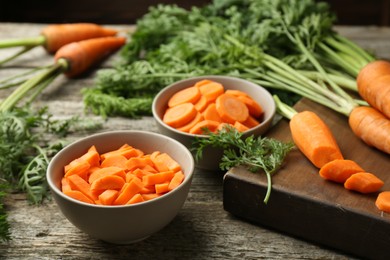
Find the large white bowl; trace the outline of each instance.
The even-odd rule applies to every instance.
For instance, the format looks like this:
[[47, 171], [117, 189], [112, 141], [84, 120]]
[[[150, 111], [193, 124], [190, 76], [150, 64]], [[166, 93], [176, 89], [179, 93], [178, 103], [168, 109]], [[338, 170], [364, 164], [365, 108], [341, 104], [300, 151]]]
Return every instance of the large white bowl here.
[[[161, 90], [154, 99], [152, 106], [152, 112], [158, 128], [161, 133], [179, 141], [191, 150], [195, 137], [202, 138], [208, 138], [208, 135], [196, 135], [180, 131], [164, 123], [162, 119], [165, 111], [166, 111], [168, 102], [171, 96], [180, 90], [191, 86], [200, 80], [207, 79], [221, 83], [225, 89], [229, 89], [240, 90], [248, 94], [263, 107], [264, 113], [262, 122], [257, 126], [248, 130], [243, 133], [244, 138], [251, 135], [257, 136], [262, 135], [270, 128], [276, 111], [276, 106], [271, 94], [264, 88], [247, 80], [228, 76], [208, 75], [181, 80], [170, 85]], [[196, 162], [196, 167], [201, 169], [210, 170], [219, 170], [219, 164], [223, 151], [217, 148], [208, 147], [203, 154], [203, 158]]]
[[[47, 174], [47, 180], [55, 200], [60, 209], [67, 219], [78, 228], [88, 234], [92, 237], [116, 244], [127, 244], [142, 240], [163, 228], [173, 220], [183, 205], [189, 192], [194, 170], [194, 160], [188, 149], [180, 143], [170, 138], [160, 134], [142, 131], [113, 131], [93, 135], [82, 139], [67, 146], [54, 156], [48, 167]], [[124, 142], [147, 153], [155, 151], [166, 152], [181, 165], [185, 178], [180, 186], [160, 197], [144, 202], [132, 205], [118, 206], [112, 206], [94, 205], [81, 202], [71, 198], [62, 193], [60, 186], [61, 179], [64, 174], [64, 166], [74, 159], [82, 155], [91, 145], [95, 145], [100, 153], [119, 148]]]

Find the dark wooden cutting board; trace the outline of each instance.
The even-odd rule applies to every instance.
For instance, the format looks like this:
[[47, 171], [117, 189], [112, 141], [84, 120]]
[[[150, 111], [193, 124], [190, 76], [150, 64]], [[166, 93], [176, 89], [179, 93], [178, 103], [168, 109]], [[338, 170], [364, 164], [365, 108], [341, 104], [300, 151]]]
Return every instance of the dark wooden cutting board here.
[[[263, 200], [267, 186], [267, 182], [264, 174], [254, 174], [241, 167], [231, 168], [224, 177], [224, 186], [223, 202], [225, 210], [256, 224], [272, 228], [309, 241], [334, 248], [361, 257], [372, 259], [390, 259], [390, 214], [382, 212], [375, 207], [376, 194], [364, 195], [344, 189], [343, 185], [324, 180], [320, 177], [316, 168], [296, 149], [289, 154], [284, 165], [272, 178], [273, 183], [271, 196], [268, 203], [264, 205]], [[346, 159], [351, 159], [357, 161], [366, 171], [374, 173], [386, 183], [381, 190], [390, 190], [390, 156], [368, 146], [355, 136], [348, 126], [348, 121], [346, 117], [327, 108], [314, 103], [306, 99], [302, 99], [295, 107], [296, 111], [310, 110], [316, 112], [327, 124], [331, 129]], [[287, 142], [292, 140], [288, 124], [288, 120], [282, 119], [269, 131], [267, 135]]]

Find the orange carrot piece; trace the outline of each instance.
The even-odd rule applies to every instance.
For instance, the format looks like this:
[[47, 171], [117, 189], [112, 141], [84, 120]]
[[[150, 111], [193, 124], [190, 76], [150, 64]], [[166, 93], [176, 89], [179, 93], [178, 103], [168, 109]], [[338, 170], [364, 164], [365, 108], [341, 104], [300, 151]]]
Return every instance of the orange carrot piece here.
[[65, 172], [66, 172], [71, 168], [76, 165], [81, 161], [85, 161], [89, 163], [90, 167], [92, 167], [99, 166], [100, 162], [100, 157], [98, 152], [97, 151], [95, 146], [91, 146], [86, 153], [70, 162], [69, 164], [65, 166]]
[[371, 106], [379, 111], [383, 114], [388, 118], [390, 118], [390, 72], [389, 74], [381, 76], [377, 78], [372, 79], [372, 81], [367, 85], [363, 88], [359, 88], [359, 93], [362, 98], [368, 102]]
[[141, 194], [142, 198], [143, 196], [144, 201], [146, 201], [154, 199], [160, 196], [160, 195], [155, 193], [152, 193], [148, 194]]
[[54, 53], [63, 46], [72, 42], [76, 42], [87, 39], [100, 37], [113, 36], [117, 34], [117, 30], [112, 29], [103, 27], [99, 25], [91, 23], [72, 23], [70, 24], [56, 24], [50, 25], [44, 28], [41, 33], [45, 38], [45, 49], [50, 53]]
[[147, 186], [149, 185], [153, 185], [161, 183], [168, 182], [172, 179], [175, 173], [172, 171], [164, 171], [166, 172], [161, 172], [154, 174], [147, 175], [142, 178], [142, 182]]
[[96, 170], [89, 175], [88, 182], [91, 184], [95, 182], [95, 181], [103, 177], [110, 175], [114, 175], [120, 177], [124, 180], [126, 179], [126, 174], [123, 168], [118, 167], [114, 166], [109, 166], [111, 167], [107, 167]]
[[102, 37], [98, 38], [94, 38], [70, 43], [61, 47], [56, 53], [54, 58], [57, 63], [60, 59], [64, 59], [68, 65], [67, 69], [64, 74], [69, 77], [73, 77], [79, 75], [83, 73], [107, 55], [115, 51], [121, 47], [126, 43], [126, 38], [122, 37]]
[[233, 95], [234, 96], [239, 97], [241, 96], [248, 97], [250, 96], [246, 93], [242, 91], [233, 89], [229, 89], [225, 91], [225, 94]]
[[193, 120], [191, 121], [187, 124], [181, 127], [177, 128], [177, 130], [184, 132], [189, 132], [191, 128], [201, 121], [205, 119], [204, 118], [203, 115], [199, 112], [198, 112]]
[[91, 185], [86, 181], [78, 175], [71, 175], [68, 177], [66, 177], [72, 190], [77, 190], [81, 192], [86, 196], [93, 201], [98, 198], [91, 192]]
[[99, 200], [102, 205], [112, 205], [114, 201], [118, 196], [119, 192], [118, 190], [111, 189], [107, 189], [98, 196]]
[[198, 112], [197, 111], [192, 103], [184, 103], [168, 109], [167, 109], [163, 117], [163, 122], [170, 126], [177, 128], [185, 125], [191, 121], [195, 118]]
[[243, 124], [237, 121], [236, 121], [233, 126], [240, 132], [244, 132], [248, 130], [249, 130], [249, 128]]
[[111, 151], [100, 155], [102, 161], [103, 160], [104, 160], [110, 156], [119, 155], [121, 155], [128, 159], [132, 158], [133, 157], [139, 157], [143, 155], [143, 152], [138, 149], [131, 147], [124, 147], [126, 148], [121, 148], [117, 150]]
[[371, 193], [376, 192], [380, 190], [384, 184], [384, 182], [376, 176], [374, 174], [366, 172], [360, 172], [352, 175], [345, 181], [344, 186], [346, 189], [355, 191], [366, 194], [367, 193]]
[[155, 191], [157, 194], [161, 194], [165, 193], [169, 191], [169, 183], [171, 182], [167, 182], [163, 183], [155, 184]]
[[201, 92], [200, 92], [198, 87], [193, 86], [181, 90], [177, 92], [173, 95], [171, 97], [168, 101], [168, 107], [172, 107], [185, 103], [190, 103], [194, 104], [199, 100], [201, 96]]
[[341, 183], [343, 183], [352, 175], [359, 172], [364, 172], [364, 168], [363, 170], [355, 161], [342, 159], [337, 159], [332, 161], [331, 161], [322, 166], [320, 170], [319, 169], [319, 174], [322, 178], [336, 182]]
[[375, 204], [379, 210], [389, 213], [390, 213], [390, 191], [383, 191], [382, 193], [381, 191], [377, 197]]
[[141, 170], [145, 171], [149, 173], [155, 173], [159, 172], [155, 169], [156, 168], [150, 165], [146, 165], [143, 167], [139, 169], [143, 169]]
[[202, 114], [205, 120], [210, 120], [215, 121], [220, 123], [224, 122], [222, 118], [220, 116], [216, 108], [216, 104], [214, 103], [212, 103], [207, 106], [207, 107], [203, 112]]
[[263, 113], [263, 109], [260, 104], [250, 97], [248, 96], [238, 96], [237, 98], [243, 102], [247, 107], [250, 115], [256, 118], [259, 118]]
[[198, 101], [194, 104], [195, 109], [199, 112], [203, 112], [206, 107], [207, 107], [208, 103], [208, 102], [205, 96], [201, 95], [201, 96]]
[[126, 204], [134, 204], [139, 203], [144, 201], [144, 200], [141, 194], [138, 193], [134, 195]]
[[146, 165], [153, 166], [154, 166], [153, 161], [148, 157], [133, 157], [128, 160], [127, 160], [126, 164], [126, 168], [127, 170], [132, 171], [138, 168], [142, 168], [146, 166]]
[[204, 84], [199, 84], [197, 85], [202, 95], [206, 98], [208, 103], [215, 101], [217, 97], [223, 94], [224, 93], [224, 89], [223, 85], [217, 82], [212, 81]]
[[339, 147], [331, 131], [318, 115], [310, 111], [303, 111], [294, 115], [290, 121], [290, 128], [293, 140], [295, 144], [299, 149], [316, 167], [321, 168], [325, 164], [336, 159], [344, 159], [342, 155]]
[[78, 175], [82, 178], [86, 180], [87, 180], [88, 175], [90, 167], [90, 164], [86, 161], [77, 161], [77, 163], [74, 161], [70, 167], [66, 167], [69, 169], [65, 172], [65, 177], [67, 177], [73, 175]]
[[224, 128], [229, 126], [234, 127], [234, 126], [228, 123], [223, 123], [219, 124], [219, 125], [217, 129], [217, 131], [221, 131], [220, 130], [224, 129]]
[[378, 78], [384, 75], [389, 75], [390, 73], [390, 62], [389, 62], [385, 60], [375, 60], [365, 65], [360, 71], [357, 77], [357, 84], [359, 92], [359, 93], [362, 92], [364, 96], [368, 86], [373, 80]]
[[216, 132], [220, 124], [220, 123], [215, 121], [209, 120], [203, 120], [198, 123], [190, 129], [189, 133], [194, 134], [203, 134], [207, 133], [203, 130], [205, 129], [207, 129], [211, 132]]
[[226, 94], [221, 94], [216, 100], [216, 108], [220, 117], [222, 118], [224, 122], [230, 123], [233, 124], [237, 121], [239, 122], [243, 122], [247, 119], [249, 115], [249, 111], [247, 107], [241, 100], [234, 96]]
[[70, 186], [69, 182], [67, 178], [63, 177], [61, 180], [61, 189], [63, 192], [72, 190]]
[[127, 203], [133, 196], [141, 191], [144, 186], [142, 182], [137, 178], [133, 178], [129, 183], [125, 183], [119, 193], [119, 195], [116, 199], [113, 204], [116, 205], [123, 205]]
[[361, 139], [370, 146], [373, 146], [382, 151], [390, 154], [390, 119], [386, 117], [375, 109], [371, 107], [365, 106], [361, 106], [353, 109], [349, 116], [349, 124], [351, 128], [355, 135]]
[[170, 191], [178, 187], [183, 181], [185, 177], [183, 172], [181, 171], [177, 171], [179, 172], [176, 172], [174, 176], [171, 180], [168, 186], [168, 190], [170, 190]]
[[252, 128], [257, 126], [261, 123], [259, 121], [250, 115], [249, 115], [247, 119], [247, 121], [246, 119], [243, 123], [242, 121], [242, 124], [249, 128]]
[[144, 186], [140, 192], [140, 194], [147, 194], [156, 193], [156, 189], [155, 185], [147, 185], [149, 186]]
[[97, 179], [93, 182], [91, 183], [90, 187], [91, 191], [103, 191], [108, 189], [119, 190], [122, 188], [125, 183], [125, 181], [122, 177], [115, 175], [108, 175]]
[[103, 168], [113, 166], [118, 167], [123, 169], [127, 168], [126, 167], [127, 158], [124, 156], [120, 154], [114, 154], [116, 155], [109, 156], [104, 159], [101, 164], [102, 169]]
[[181, 170], [181, 165], [168, 154], [166, 153], [162, 153], [160, 154], [154, 158], [153, 162], [155, 167], [159, 172], [170, 171], [171, 171], [175, 172]]
[[213, 81], [206, 79], [196, 82], [194, 86], [196, 87], [200, 87], [200, 86], [208, 84], [213, 82]]
[[90, 198], [78, 190], [68, 190], [64, 191], [64, 194], [74, 199], [87, 203], [91, 204], [95, 204], [95, 201]]

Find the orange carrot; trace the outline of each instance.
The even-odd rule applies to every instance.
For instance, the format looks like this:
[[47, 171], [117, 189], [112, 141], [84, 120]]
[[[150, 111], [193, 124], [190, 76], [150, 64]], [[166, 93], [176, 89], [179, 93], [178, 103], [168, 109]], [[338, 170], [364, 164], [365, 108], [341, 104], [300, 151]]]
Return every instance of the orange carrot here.
[[205, 96], [201, 95], [201, 96], [198, 101], [194, 104], [195, 109], [200, 112], [203, 112], [206, 107], [207, 107], [208, 103], [208, 102]]
[[144, 200], [141, 194], [138, 193], [134, 195], [126, 204], [134, 204], [139, 203], [144, 201]]
[[216, 132], [220, 124], [220, 123], [215, 121], [209, 120], [203, 120], [196, 124], [190, 129], [189, 133], [194, 134], [204, 134], [207, 133], [203, 130], [207, 129], [211, 132]]
[[171, 181], [171, 180], [174, 176], [175, 173], [172, 171], [164, 171], [166, 172], [161, 172], [154, 174], [147, 175], [142, 178], [142, 183], [143, 181], [144, 185], [153, 185], [157, 184]]
[[234, 128], [235, 128], [240, 132], [244, 132], [248, 130], [249, 130], [249, 128], [243, 124], [237, 121], [233, 124]]
[[363, 170], [355, 161], [349, 160], [338, 159], [331, 161], [322, 166], [319, 172], [320, 176], [324, 178], [325, 179], [340, 183], [343, 183], [352, 175], [359, 172], [364, 172], [364, 168]]
[[201, 93], [206, 99], [208, 103], [215, 101], [217, 97], [224, 93], [224, 89], [223, 85], [217, 82], [212, 81], [206, 82], [208, 81], [203, 81], [203, 83], [200, 83], [197, 85]]
[[50, 53], [54, 53], [63, 46], [70, 43], [93, 38], [103, 37], [110, 36], [114, 36], [117, 34], [117, 30], [112, 29], [103, 27], [99, 25], [91, 23], [73, 23], [71, 24], [58, 24], [50, 25], [44, 28], [41, 33], [45, 39], [44, 48]]
[[103, 161], [102, 160], [101, 167], [104, 168], [112, 166], [115, 166], [121, 168], [126, 168], [126, 166], [127, 158], [120, 154], [116, 154], [108, 157]]
[[241, 96], [236, 97], [243, 102], [247, 107], [250, 115], [256, 118], [258, 118], [262, 115], [263, 111], [263, 108], [254, 100], [250, 97], [241, 95]]
[[159, 172], [170, 171], [176, 172], [177, 171], [181, 170], [181, 167], [177, 161], [172, 158], [169, 154], [165, 153], [161, 153], [155, 157], [153, 161], [154, 165]]
[[156, 193], [151, 193], [149, 194], [142, 194], [142, 196], [144, 200], [145, 201], [146, 201], [157, 198], [157, 197], [162, 196]]
[[390, 154], [390, 119], [387, 118], [382, 114], [375, 109], [370, 107], [361, 106], [353, 109], [349, 116], [349, 124], [353, 132], [367, 144], [387, 153]]
[[191, 128], [195, 126], [198, 123], [203, 120], [204, 120], [204, 116], [199, 112], [198, 111], [194, 119], [185, 125], [178, 128], [176, 129], [183, 132], [189, 132]]
[[384, 182], [376, 176], [374, 174], [366, 172], [360, 172], [352, 175], [345, 181], [344, 186], [345, 188], [349, 190], [353, 190], [362, 193], [371, 193], [376, 192], [380, 190], [384, 184]]
[[90, 164], [86, 161], [74, 161], [70, 167], [64, 167], [68, 170], [66, 171], [65, 172], [65, 177], [67, 177], [73, 175], [77, 175], [84, 179], [85, 180], [87, 179], [90, 167]]
[[179, 172], [176, 172], [174, 176], [171, 180], [168, 187], [169, 190], [172, 190], [176, 188], [181, 184], [184, 179], [185, 176], [184, 175], [182, 171], [177, 171]]
[[61, 189], [63, 192], [71, 190], [71, 188], [69, 182], [67, 178], [63, 177], [61, 180]]
[[380, 192], [379, 195], [378, 195], [375, 203], [378, 209], [385, 212], [390, 213], [390, 191], [382, 191], [384, 192]]
[[101, 178], [109, 175], [113, 175], [118, 176], [125, 180], [126, 179], [126, 175], [124, 169], [120, 167], [112, 166], [107, 167], [98, 169], [91, 173], [88, 179], [88, 182], [91, 184], [97, 180]]
[[246, 105], [240, 100], [236, 97], [228, 94], [221, 94], [216, 100], [216, 108], [220, 117], [226, 122], [229, 123], [233, 124], [237, 121], [239, 122], [243, 122], [247, 119], [249, 115], [249, 111]]
[[164, 115], [163, 118], [163, 122], [170, 126], [175, 127], [180, 127], [185, 125], [191, 121], [196, 117], [197, 113], [197, 111], [192, 103], [184, 103], [168, 109]]
[[64, 191], [64, 194], [74, 199], [87, 203], [91, 204], [95, 204], [95, 201], [90, 198], [78, 190], [68, 190]]
[[116, 175], [108, 175], [98, 179], [91, 183], [90, 190], [93, 191], [102, 191], [110, 189], [116, 190], [120, 190], [123, 186], [125, 184], [125, 180], [121, 177]]
[[169, 191], [169, 183], [171, 182], [163, 182], [165, 183], [155, 184], [155, 191], [157, 194], [161, 194], [165, 193]]
[[384, 75], [374, 78], [369, 82], [364, 85], [359, 87], [359, 93], [361, 97], [365, 100], [373, 107], [382, 113], [388, 118], [390, 118], [390, 73], [386, 74], [388, 75]]
[[58, 50], [55, 55], [55, 61], [58, 62], [61, 60], [65, 60], [66, 68], [64, 74], [69, 77], [73, 77], [79, 75], [84, 72], [99, 61], [108, 54], [113, 52], [125, 44], [127, 38], [121, 37], [103, 37], [99, 38], [95, 38], [72, 43], [65, 45]]
[[205, 120], [210, 120], [222, 123], [224, 121], [220, 116], [216, 108], [216, 104], [214, 103], [210, 103], [203, 112], [202, 114]]
[[117, 198], [119, 192], [117, 191], [119, 190], [110, 189], [108, 189], [106, 190], [100, 194], [98, 198], [102, 205], [112, 205], [114, 200]]
[[336, 159], [344, 159], [339, 147], [330, 129], [314, 112], [308, 111], [304, 111], [296, 114], [291, 119], [289, 125], [293, 140], [295, 144], [300, 150], [316, 167], [320, 168], [327, 163]]
[[357, 79], [357, 84], [359, 92], [360, 93], [361, 92], [365, 93], [366, 90], [369, 84], [376, 79], [382, 76], [386, 75], [390, 75], [390, 63], [389, 61], [381, 60], [376, 60], [367, 64], [362, 68], [358, 74]]
[[132, 182], [126, 183], [124, 184], [122, 189], [120, 190], [119, 195], [113, 204], [116, 205], [123, 205], [127, 203], [133, 196], [141, 191], [144, 185], [143, 184], [138, 178], [135, 178], [130, 181]]
[[94, 201], [96, 198], [91, 191], [91, 187], [90, 184], [78, 175], [71, 175], [68, 177], [66, 177], [72, 190], [78, 190], [90, 199]]
[[185, 103], [190, 103], [194, 104], [200, 99], [201, 95], [201, 94], [198, 87], [193, 86], [181, 90], [177, 92], [169, 99], [168, 103], [168, 107], [171, 107], [179, 105]]
[[248, 127], [248, 128], [252, 128], [255, 127], [261, 123], [256, 119], [250, 115], [249, 115], [247, 119], [248, 120], [246, 120], [243, 122], [241, 123], [244, 125]]
[[225, 91], [225, 94], [229, 94], [237, 97], [244, 96], [244, 97], [248, 97], [250, 96], [246, 93], [242, 91], [233, 89], [229, 89]]
[[134, 158], [130, 158], [126, 163], [126, 169], [130, 171], [134, 170], [138, 168], [142, 168], [146, 166], [146, 165], [153, 166], [153, 161], [148, 157], [132, 157]]
[[128, 159], [132, 157], [138, 157], [143, 155], [143, 152], [138, 149], [134, 148], [130, 146], [125, 146], [127, 147], [122, 147], [116, 150], [111, 151], [101, 154], [100, 156], [102, 160], [105, 160], [107, 157], [117, 155], [121, 155]]

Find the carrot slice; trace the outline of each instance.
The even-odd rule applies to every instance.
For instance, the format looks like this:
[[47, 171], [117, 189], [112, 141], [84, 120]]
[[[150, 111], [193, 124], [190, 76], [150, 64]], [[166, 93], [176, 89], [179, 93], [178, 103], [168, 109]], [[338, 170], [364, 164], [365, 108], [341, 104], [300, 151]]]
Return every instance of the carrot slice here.
[[238, 96], [237, 98], [243, 102], [247, 107], [250, 115], [251, 115], [256, 118], [259, 118], [263, 113], [263, 109], [258, 102], [257, 102], [250, 97], [248, 96]]
[[70, 186], [69, 182], [67, 178], [63, 177], [61, 180], [61, 189], [63, 192], [72, 190]]
[[390, 213], [390, 191], [384, 191], [378, 194], [375, 204], [379, 210], [389, 213]]
[[91, 199], [87, 196], [78, 190], [67, 190], [63, 192], [65, 193], [64, 194], [74, 199], [87, 203], [91, 204], [95, 204], [95, 201]]
[[141, 191], [144, 185], [143, 184], [138, 178], [133, 178], [129, 183], [125, 183], [122, 189], [120, 190], [119, 195], [113, 204], [116, 205], [123, 205], [127, 203], [133, 196]]
[[151, 159], [148, 157], [132, 157], [134, 158], [130, 158], [126, 163], [126, 166], [127, 170], [132, 171], [138, 168], [142, 168], [146, 166], [146, 165], [153, 166], [154, 166], [152, 159]]
[[132, 157], [138, 157], [143, 155], [142, 151], [139, 150], [132, 147], [128, 147], [124, 148], [121, 148], [117, 150], [112, 151], [105, 153], [100, 156], [102, 160], [104, 160], [108, 157], [114, 155], [121, 155], [128, 159]]
[[170, 171], [176, 172], [177, 171], [181, 170], [181, 167], [178, 162], [174, 160], [171, 156], [166, 153], [162, 153], [160, 154], [154, 158], [153, 162], [156, 168], [159, 172]]
[[179, 172], [176, 172], [174, 176], [170, 182], [168, 188], [170, 191], [176, 188], [181, 184], [184, 179], [185, 176], [184, 175], [182, 171], [177, 171]]
[[160, 196], [160, 194], [152, 193], [148, 194], [142, 194], [142, 196], [145, 202], [146, 201], [151, 200], [156, 198]]
[[164, 182], [166, 183], [155, 184], [155, 191], [157, 194], [161, 194], [165, 193], [169, 191], [169, 183], [171, 182]]
[[249, 130], [249, 128], [243, 124], [237, 121], [236, 121], [233, 126], [240, 132], [244, 132], [248, 130]]
[[352, 175], [359, 172], [364, 172], [364, 171], [355, 161], [349, 160], [337, 159], [332, 161], [331, 161], [326, 164], [322, 166], [319, 172], [319, 175], [325, 179], [340, 183], [343, 183]]
[[168, 109], [167, 110], [163, 117], [163, 122], [170, 126], [177, 128], [185, 125], [191, 121], [196, 117], [197, 113], [197, 111], [192, 103], [184, 103]]
[[142, 182], [147, 186], [148, 185], [153, 185], [170, 181], [173, 177], [175, 173], [172, 171], [164, 171], [166, 172], [161, 172], [154, 174], [147, 175], [142, 178]]
[[127, 158], [124, 156], [120, 154], [116, 154], [107, 157], [102, 161], [101, 166], [102, 168], [109, 167], [113, 166], [125, 169], [126, 167]]
[[90, 165], [90, 167], [99, 166], [100, 162], [100, 157], [95, 146], [91, 146], [86, 153], [72, 161], [67, 165], [65, 167], [65, 172], [66, 172], [71, 168], [78, 164], [82, 161], [85, 161], [89, 163]]
[[141, 194], [138, 193], [134, 195], [126, 204], [134, 204], [139, 203], [144, 201], [144, 200]]
[[67, 177], [73, 175], [78, 175], [85, 180], [87, 180], [88, 172], [89, 174], [90, 164], [86, 161], [77, 161], [77, 163], [75, 162], [70, 163], [72, 164], [65, 173], [65, 177]]
[[69, 184], [72, 190], [77, 190], [81, 192], [86, 196], [93, 201], [96, 199], [97, 199], [91, 191], [91, 185], [85, 180], [78, 175], [72, 175], [68, 177], [67, 177]]
[[217, 97], [223, 94], [224, 93], [224, 89], [223, 85], [217, 82], [214, 82], [212, 81], [207, 83], [199, 85], [198, 86], [200, 91], [202, 95], [206, 98], [209, 103], [215, 101]]
[[200, 92], [198, 87], [192, 86], [194, 87], [189, 87], [181, 90], [177, 92], [169, 99], [168, 103], [168, 107], [172, 107], [185, 103], [191, 103], [195, 104], [199, 99], [201, 96], [201, 92]]
[[98, 196], [99, 200], [102, 205], [112, 205], [113, 201], [117, 198], [119, 193], [118, 190], [108, 189], [107, 189]]
[[220, 124], [220, 123], [215, 121], [209, 120], [203, 120], [198, 123], [193, 127], [190, 129], [189, 133], [194, 134], [205, 134], [205, 133], [204, 129], [208, 129], [211, 132], [215, 132]]
[[250, 96], [246, 93], [242, 91], [233, 89], [229, 89], [225, 91], [225, 94], [229, 94], [237, 97], [244, 96], [244, 97], [248, 97]]
[[247, 107], [241, 100], [234, 96], [226, 94], [221, 94], [216, 100], [216, 108], [220, 117], [226, 122], [233, 124], [237, 121], [239, 122], [243, 122], [247, 119], [249, 115], [249, 111]]
[[257, 126], [261, 123], [260, 122], [250, 115], [249, 115], [247, 119], [247, 121], [246, 119], [243, 123], [242, 121], [242, 124], [249, 128], [252, 128]]
[[214, 103], [212, 103], [207, 106], [207, 107], [203, 112], [202, 114], [205, 120], [210, 120], [222, 123], [223, 121], [223, 120], [220, 116], [216, 108], [216, 104]]
[[103, 177], [102, 177], [94, 181], [90, 186], [91, 191], [103, 191], [108, 189], [119, 190], [122, 188], [125, 183], [125, 181], [122, 177], [114, 175], [108, 175]]
[[208, 104], [208, 102], [205, 96], [201, 95], [201, 96], [198, 101], [194, 104], [195, 109], [200, 112], [204, 111], [205, 107], [206, 108]]
[[185, 125], [181, 127], [177, 128], [177, 130], [184, 132], [189, 132], [192, 127], [201, 121], [205, 119], [204, 118], [203, 115], [199, 112], [198, 112], [194, 119], [192, 121]]
[[205, 85], [211, 83], [212, 83], [212, 81], [207, 79], [206, 79], [196, 82], [194, 86], [197, 87], [201, 87], [199, 86]]
[[110, 175], [115, 175], [122, 178], [124, 180], [126, 179], [126, 175], [124, 170], [122, 168], [114, 166], [109, 166], [111, 167], [107, 167], [99, 169], [90, 174], [88, 181], [91, 184], [95, 182], [95, 181], [103, 177]]
[[361, 193], [370, 193], [377, 192], [384, 184], [384, 182], [376, 176], [374, 174], [366, 172], [360, 172], [352, 175], [345, 181], [344, 186], [346, 189], [351, 190], [357, 191]]

